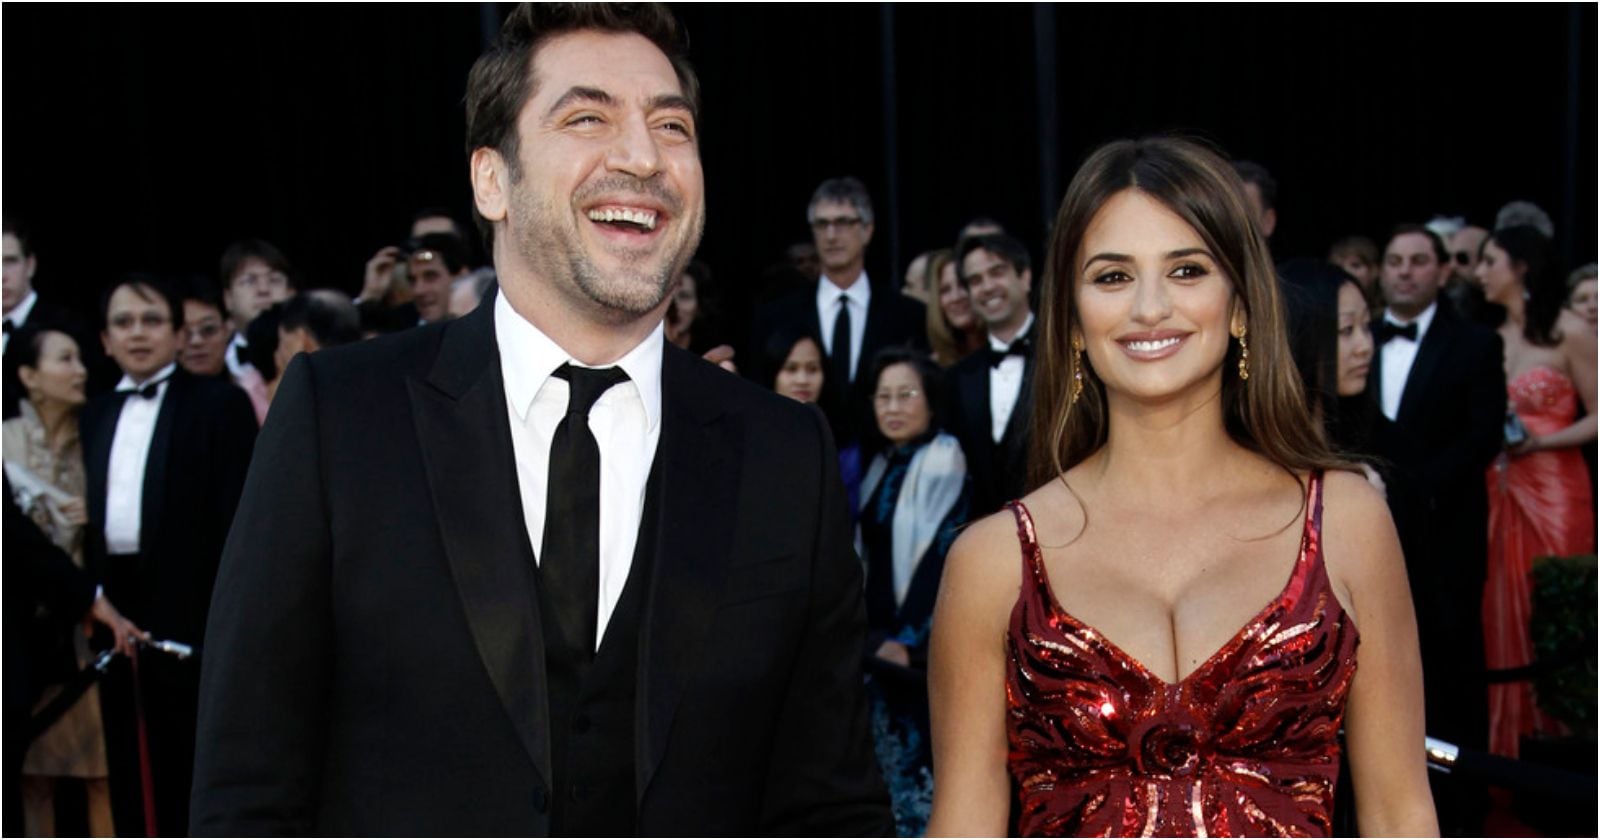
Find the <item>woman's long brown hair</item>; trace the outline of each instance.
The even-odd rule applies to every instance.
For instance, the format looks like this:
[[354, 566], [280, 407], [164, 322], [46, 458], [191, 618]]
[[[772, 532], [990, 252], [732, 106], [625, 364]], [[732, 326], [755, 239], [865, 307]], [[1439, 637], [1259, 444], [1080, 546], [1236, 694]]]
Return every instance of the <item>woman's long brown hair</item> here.
[[1236, 373], [1240, 351], [1238, 340], [1231, 338], [1224, 363], [1222, 397], [1226, 430], [1236, 442], [1296, 474], [1312, 469], [1352, 469], [1330, 451], [1319, 426], [1311, 419], [1289, 349], [1276, 274], [1239, 179], [1228, 160], [1196, 142], [1171, 136], [1111, 142], [1095, 151], [1075, 174], [1056, 218], [1047, 251], [1041, 296], [1041, 324], [1037, 355], [1029, 466], [1030, 486], [1038, 488], [1095, 453], [1107, 440], [1106, 392], [1085, 356], [1082, 360], [1084, 388], [1077, 402], [1068, 404], [1076, 369], [1070, 339], [1078, 322], [1075, 259], [1088, 224], [1108, 199], [1126, 189], [1137, 189], [1183, 218], [1202, 238], [1234, 288], [1246, 317], [1250, 376], [1242, 382]]

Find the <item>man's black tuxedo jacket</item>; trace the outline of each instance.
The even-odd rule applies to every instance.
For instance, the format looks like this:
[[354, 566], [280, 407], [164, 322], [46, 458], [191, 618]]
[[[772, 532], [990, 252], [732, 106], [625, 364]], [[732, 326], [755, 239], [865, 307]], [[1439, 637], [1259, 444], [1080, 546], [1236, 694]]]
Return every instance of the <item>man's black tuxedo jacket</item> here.
[[[827, 414], [835, 436], [842, 445], [858, 440], [864, 424], [872, 423], [871, 398], [877, 383], [869, 381], [874, 356], [881, 350], [890, 347], [907, 347], [927, 352], [926, 315], [923, 305], [895, 290], [880, 286], [873, 286], [854, 379], [850, 384], [830, 381], [831, 371], [825, 359], [824, 391], [819, 403]], [[816, 303], [816, 284], [777, 299], [760, 310], [752, 330], [750, 360], [761, 359], [760, 349], [769, 336], [781, 328], [799, 328], [821, 339], [822, 329]], [[760, 384], [769, 389], [777, 371], [758, 371], [751, 365], [750, 371], [765, 379]]]
[[[179, 366], [171, 378], [159, 412], [145, 467], [141, 517], [141, 569], [134, 579], [106, 566], [105, 526], [109, 459], [124, 400], [139, 398], [113, 393], [91, 400], [81, 416], [90, 521], [86, 542], [86, 565], [97, 580], [108, 582], [107, 593], [123, 614], [154, 636], [200, 646], [216, 571], [248, 469], [257, 430], [254, 412], [245, 392], [225, 380], [193, 376]], [[112, 591], [110, 580], [136, 581], [132, 590]]]
[[[549, 832], [550, 720], [534, 560], [523, 520], [491, 303], [460, 319], [301, 358], [289, 367], [264, 430], [217, 588], [208, 640], [229, 655], [209, 658], [204, 669], [192, 825], [196, 834], [539, 835]], [[613, 794], [637, 806], [637, 829], [644, 835], [883, 834], [893, 829], [869, 738], [860, 667], [865, 628], [861, 567], [853, 555], [833, 447], [819, 413], [776, 397], [669, 345], [663, 358], [661, 431], [656, 458], [662, 481], [654, 563], [641, 621], [635, 726], [636, 789]]]
[[[1424, 663], [1429, 734], [1469, 745], [1482, 744], [1486, 735], [1486, 695], [1483, 690], [1481, 605], [1486, 576], [1488, 507], [1485, 472], [1503, 445], [1503, 423], [1507, 400], [1502, 341], [1494, 331], [1462, 320], [1446, 301], [1440, 301], [1428, 331], [1424, 334], [1406, 382], [1393, 430], [1375, 439], [1377, 451], [1403, 478], [1390, 489], [1390, 503], [1405, 554], [1416, 609]], [[1382, 357], [1375, 358], [1368, 378], [1375, 395], [1382, 394]]]
[[1031, 354], [1026, 359], [1021, 390], [1000, 442], [993, 441], [990, 380], [991, 355], [986, 347], [968, 355], [947, 371], [946, 413], [948, 429], [962, 444], [972, 482], [971, 518], [975, 519], [998, 511], [1005, 503], [1026, 494], [1028, 444], [1035, 362]]

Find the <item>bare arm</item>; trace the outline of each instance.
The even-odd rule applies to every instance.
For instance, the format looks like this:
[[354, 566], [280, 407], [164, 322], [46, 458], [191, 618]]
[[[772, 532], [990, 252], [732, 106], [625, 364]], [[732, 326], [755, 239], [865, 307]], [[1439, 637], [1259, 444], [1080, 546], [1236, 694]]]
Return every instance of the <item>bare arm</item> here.
[[1415, 618], [1399, 541], [1383, 499], [1364, 480], [1352, 474], [1330, 473], [1326, 484], [1325, 533], [1329, 571], [1361, 634], [1356, 670], [1347, 703], [1345, 729], [1355, 797], [1358, 829], [1363, 836], [1438, 836], [1438, 826], [1428, 782], [1424, 752], [1425, 736], [1422, 677]]
[[1007, 757], [1004, 641], [1010, 608], [1016, 597], [1021, 574], [1016, 537], [1007, 511], [977, 522], [954, 543], [948, 556], [932, 623], [929, 683], [935, 786], [928, 836], [1003, 836], [1007, 830], [1011, 794], [1006, 762]]

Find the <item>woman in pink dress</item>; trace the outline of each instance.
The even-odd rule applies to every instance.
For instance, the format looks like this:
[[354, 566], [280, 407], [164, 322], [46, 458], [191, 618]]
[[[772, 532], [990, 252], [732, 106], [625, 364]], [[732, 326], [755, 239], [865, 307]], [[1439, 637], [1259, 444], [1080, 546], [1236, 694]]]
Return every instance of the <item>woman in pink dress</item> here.
[[1438, 833], [1425, 771], [1421, 670], [1412, 605], [1397, 537], [1384, 500], [1355, 466], [1333, 457], [1309, 413], [1289, 350], [1276, 274], [1242, 185], [1227, 160], [1193, 142], [1159, 138], [1111, 143], [1095, 152], [1074, 177], [1052, 230], [1042, 288], [1030, 464], [1033, 492], [968, 528], [949, 552], [933, 623], [929, 681], [934, 755], [933, 835], [1004, 836], [1013, 807], [1023, 836], [1325, 836], [1331, 834], [1334, 790], [1343, 757], [1351, 764], [1357, 825], [1363, 834], [1418, 836]]
[[[1546, 271], [1547, 240], [1534, 228], [1516, 227], [1498, 230], [1484, 243], [1478, 274], [1488, 301], [1504, 307], [1508, 316], [1499, 331], [1504, 343], [1509, 409], [1525, 432], [1508, 432], [1507, 448], [1486, 473], [1490, 503], [1488, 573], [1483, 606], [1487, 667], [1494, 670], [1524, 667], [1534, 659], [1529, 629], [1532, 561], [1545, 555], [1566, 556], [1595, 550], [1593, 496], [1582, 450], [1596, 442], [1596, 341], [1594, 331], [1575, 327], [1575, 319], [1562, 319], [1566, 290], [1561, 280]], [[1536, 705], [1532, 683], [1525, 680], [1490, 685], [1490, 749], [1499, 755], [1518, 757], [1520, 736], [1555, 732], [1555, 722], [1545, 720]], [[1587, 416], [1575, 421], [1580, 400]]]

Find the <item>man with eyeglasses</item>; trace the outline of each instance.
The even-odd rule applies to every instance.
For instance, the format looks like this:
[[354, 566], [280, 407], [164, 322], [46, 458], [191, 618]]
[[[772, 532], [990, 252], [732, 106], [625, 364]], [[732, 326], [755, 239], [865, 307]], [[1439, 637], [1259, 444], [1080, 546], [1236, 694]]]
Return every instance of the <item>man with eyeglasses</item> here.
[[258, 423], [264, 422], [270, 399], [265, 381], [252, 365], [242, 363], [236, 375], [228, 366], [228, 359], [235, 335], [228, 319], [222, 295], [213, 281], [202, 275], [195, 275], [182, 287], [183, 325], [180, 334], [179, 365], [196, 376], [224, 378], [243, 389], [250, 398]]
[[237, 380], [247, 369], [254, 370], [240, 353], [248, 344], [245, 338], [248, 325], [264, 310], [291, 297], [295, 290], [290, 265], [284, 254], [270, 243], [259, 239], [244, 239], [231, 244], [223, 253], [219, 274], [223, 287], [223, 300], [229, 314], [233, 333], [226, 354], [226, 363], [229, 371]]
[[[196, 376], [176, 364], [185, 319], [180, 297], [163, 278], [133, 274], [114, 283], [103, 299], [103, 346], [123, 374], [115, 392], [90, 401], [81, 417], [90, 522], [85, 541], [86, 566], [126, 617], [158, 638], [201, 647], [213, 581], [252, 452], [257, 426], [249, 401], [241, 390], [218, 378]], [[153, 654], [114, 664], [102, 683], [102, 713], [105, 725], [114, 819], [118, 835], [144, 835], [152, 819], [159, 834], [185, 835], [197, 707], [200, 652], [188, 662]]]
[[[905, 296], [874, 288], [865, 268], [866, 251], [875, 230], [872, 202], [863, 184], [853, 176], [825, 180], [814, 192], [806, 213], [822, 268], [814, 287], [798, 291], [774, 302], [761, 312], [752, 335], [752, 348], [758, 348], [781, 327], [798, 328], [821, 338], [826, 366], [821, 404], [841, 448], [853, 443], [860, 437], [856, 424], [868, 414], [871, 384], [861, 373], [880, 348], [904, 345], [927, 351], [924, 305]], [[774, 371], [756, 371], [770, 388]], [[747, 357], [759, 358], [761, 354], [753, 351]]]

